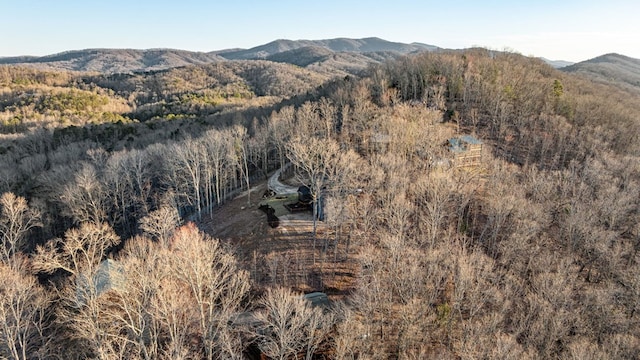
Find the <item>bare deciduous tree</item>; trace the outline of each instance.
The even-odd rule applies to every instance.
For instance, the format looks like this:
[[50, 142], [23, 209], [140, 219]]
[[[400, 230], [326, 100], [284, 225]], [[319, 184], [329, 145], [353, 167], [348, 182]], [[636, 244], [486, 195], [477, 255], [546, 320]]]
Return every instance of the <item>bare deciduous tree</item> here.
[[417, 207], [417, 211], [421, 215], [418, 219], [419, 223], [418, 228], [425, 229], [426, 243], [433, 248], [445, 224], [445, 220], [450, 213], [452, 189], [451, 180], [445, 172], [435, 170], [428, 175], [419, 179], [415, 184], [415, 191], [418, 192], [417, 197], [420, 206]]
[[194, 206], [198, 218], [201, 216], [203, 203], [202, 190], [203, 175], [202, 172], [202, 157], [204, 149], [201, 143], [195, 139], [189, 138], [179, 143], [171, 145], [171, 155], [168, 160], [172, 171], [171, 177], [171, 182], [178, 195], [184, 197], [188, 203]]
[[238, 168], [240, 169], [241, 178], [243, 178], [247, 188], [247, 202], [250, 206], [251, 203], [250, 198], [251, 200], [250, 181], [250, 176], [249, 172], [248, 163], [249, 156], [247, 148], [247, 129], [243, 126], [237, 125], [232, 128], [231, 132], [233, 140], [233, 147]]
[[39, 218], [41, 214], [36, 210], [29, 207], [26, 200], [11, 193], [4, 193], [0, 198], [0, 240], [2, 240], [0, 251], [1, 260], [6, 263], [10, 263], [11, 258], [25, 245], [26, 237], [31, 229], [40, 226]]
[[[120, 290], [114, 293], [112, 305], [106, 310], [105, 315], [112, 321], [119, 324], [120, 328], [126, 332], [126, 338], [128, 353], [147, 360], [159, 358], [163, 347], [162, 343], [163, 322], [155, 302], [160, 292], [169, 292], [170, 287], [161, 287], [161, 281], [169, 273], [167, 257], [168, 251], [159, 244], [143, 237], [136, 237], [128, 240], [123, 251], [124, 255], [121, 259], [122, 270], [125, 275], [125, 282]], [[177, 298], [182, 298], [175, 294]]]
[[279, 112], [273, 112], [269, 118], [268, 129], [269, 135], [274, 146], [279, 160], [280, 168], [284, 168], [285, 164], [287, 144], [294, 129], [295, 110], [290, 106], [281, 108]]
[[103, 185], [100, 181], [97, 170], [92, 164], [84, 163], [81, 169], [75, 175], [73, 183], [65, 185], [62, 193], [61, 198], [66, 207], [66, 213], [73, 218], [76, 223], [91, 222], [99, 223], [106, 220], [107, 208], [107, 194]]
[[235, 258], [221, 247], [219, 242], [198, 231], [192, 223], [179, 229], [174, 236], [172, 243], [172, 249], [174, 253], [172, 270], [176, 279], [183, 283], [192, 298], [196, 318], [194, 319], [199, 329], [198, 333], [204, 346], [206, 359], [213, 359], [219, 357], [226, 357], [232, 354], [225, 354], [226, 346], [218, 341], [223, 333], [225, 338], [230, 338], [230, 331], [229, 324], [232, 316], [240, 311], [242, 302], [249, 289], [249, 277], [246, 271], [239, 269]]
[[118, 343], [119, 325], [103, 315], [110, 302], [101, 295], [112, 288], [114, 279], [110, 277], [119, 271], [111, 269], [109, 264], [105, 266], [102, 262], [110, 249], [120, 243], [120, 239], [107, 224], [84, 223], [77, 229], [68, 230], [63, 239], [54, 239], [36, 249], [33, 265], [35, 271], [49, 274], [61, 269], [71, 275], [59, 288], [60, 302], [56, 312], [57, 321], [65, 328], [72, 330], [67, 335], [68, 339], [78, 342], [77, 354], [92, 355], [105, 360], [121, 346], [115, 346], [114, 341]]
[[22, 263], [17, 264], [13, 267], [0, 263], [0, 357], [16, 359], [29, 359], [35, 356], [35, 346], [44, 341], [43, 332], [43, 314], [48, 301], [45, 293], [33, 276], [23, 274]]
[[306, 299], [288, 289], [282, 288], [270, 288], [258, 303], [263, 308], [257, 311], [255, 316], [262, 326], [256, 335], [258, 339], [258, 345], [262, 352], [271, 358], [283, 360], [291, 358], [304, 351], [307, 359], [311, 359], [318, 347], [327, 337], [334, 323], [333, 314], [324, 314], [320, 308], [313, 308]]
[[159, 209], [152, 212], [140, 220], [140, 228], [143, 232], [159, 242], [165, 247], [169, 247], [169, 241], [174, 231], [179, 225], [181, 220], [176, 209], [168, 206], [164, 206]]
[[349, 359], [353, 360], [358, 359], [361, 351], [362, 342], [368, 337], [364, 329], [362, 322], [358, 320], [356, 312], [352, 310], [350, 306], [343, 304], [338, 304], [336, 312], [336, 316], [341, 319], [337, 324], [336, 329], [336, 333], [333, 338], [336, 359], [345, 360]]
[[79, 228], [68, 230], [65, 234], [64, 239], [55, 239], [48, 242], [43, 246], [37, 247], [33, 265], [34, 270], [38, 272], [51, 273], [60, 269], [77, 276], [83, 271], [95, 269], [106, 256], [110, 248], [119, 244], [121, 240], [107, 224], [84, 223]]
[[[301, 182], [309, 184], [313, 206], [313, 246], [314, 250], [316, 246], [316, 240], [319, 202], [323, 189], [329, 183], [338, 159], [339, 153], [339, 147], [337, 143], [331, 139], [327, 139], [307, 138], [309, 139], [296, 138], [289, 144], [289, 158], [294, 165], [302, 171], [298, 175]], [[315, 262], [315, 251], [314, 252], [314, 264]]]

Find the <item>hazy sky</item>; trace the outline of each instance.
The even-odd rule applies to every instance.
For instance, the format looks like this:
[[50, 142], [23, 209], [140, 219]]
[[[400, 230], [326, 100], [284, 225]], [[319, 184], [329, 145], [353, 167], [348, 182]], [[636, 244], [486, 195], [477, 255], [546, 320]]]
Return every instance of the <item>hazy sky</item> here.
[[389, 41], [426, 43], [446, 48], [481, 46], [499, 50], [508, 49], [527, 55], [540, 56], [555, 60], [583, 61], [612, 51], [640, 59], [640, 0], [548, 0], [526, 1], [481, 0], [435, 1], [404, 0], [366, 1], [335, 0], [321, 1], [290, 0], [277, 1], [133, 0], [0, 0], [0, 56], [43, 55], [69, 50], [91, 48], [172, 48], [201, 51], [210, 51], [236, 47], [249, 48], [277, 39], [312, 39], [379, 37]]

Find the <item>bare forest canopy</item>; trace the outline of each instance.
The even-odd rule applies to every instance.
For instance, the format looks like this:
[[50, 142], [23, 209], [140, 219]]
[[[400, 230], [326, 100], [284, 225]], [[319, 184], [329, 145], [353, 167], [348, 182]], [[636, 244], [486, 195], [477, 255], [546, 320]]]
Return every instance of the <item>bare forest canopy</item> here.
[[[627, 359], [640, 357], [640, 142], [640, 101], [636, 91], [610, 77], [608, 83], [590, 79], [589, 74], [558, 71], [541, 60], [515, 54], [478, 49], [429, 52], [381, 58], [355, 72], [318, 70], [317, 57], [350, 62], [314, 44], [285, 49], [300, 63], [293, 65], [269, 53], [264, 60], [223, 61], [141, 73], [109, 74], [63, 71], [13, 65], [0, 68], [0, 357], [16, 359], [250, 358], [263, 354], [270, 358], [401, 359]], [[246, 222], [227, 238], [214, 239], [203, 224], [219, 224], [237, 199], [243, 200], [242, 215], [256, 210], [260, 199], [249, 190], [263, 186], [267, 175], [287, 164], [309, 185], [311, 198], [322, 201], [324, 219], [297, 238], [308, 253], [288, 247], [282, 233]], [[450, 138], [470, 134], [483, 141], [480, 163], [460, 167], [446, 145]], [[334, 304], [328, 309], [312, 307], [300, 292], [325, 291]], [[245, 250], [268, 238], [273, 249]]]

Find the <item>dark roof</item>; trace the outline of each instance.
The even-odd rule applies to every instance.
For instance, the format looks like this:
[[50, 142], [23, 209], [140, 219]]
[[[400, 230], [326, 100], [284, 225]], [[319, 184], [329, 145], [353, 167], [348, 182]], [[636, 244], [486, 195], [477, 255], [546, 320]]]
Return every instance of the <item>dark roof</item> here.
[[311, 190], [308, 186], [303, 185], [298, 188], [299, 201], [304, 202], [308, 202], [312, 201], [312, 197]]
[[470, 135], [464, 135], [457, 138], [452, 138], [448, 140], [449, 146], [449, 150], [453, 152], [462, 152], [467, 150], [467, 145], [481, 145], [482, 141]]
[[[125, 280], [122, 265], [114, 260], [108, 259], [100, 263], [92, 276], [85, 273], [79, 275], [76, 291], [76, 295], [79, 302], [84, 304], [88, 294], [93, 294], [97, 297], [110, 290], [115, 289], [123, 289]], [[91, 281], [87, 278], [91, 277]]]
[[306, 294], [304, 295], [304, 299], [309, 301], [313, 307], [317, 306], [328, 307], [330, 304], [329, 300], [326, 294], [321, 292], [314, 292], [312, 293]]
[[465, 135], [461, 137], [460, 136], [460, 140], [465, 143], [472, 144], [482, 144], [482, 141], [476, 138], [471, 135]]

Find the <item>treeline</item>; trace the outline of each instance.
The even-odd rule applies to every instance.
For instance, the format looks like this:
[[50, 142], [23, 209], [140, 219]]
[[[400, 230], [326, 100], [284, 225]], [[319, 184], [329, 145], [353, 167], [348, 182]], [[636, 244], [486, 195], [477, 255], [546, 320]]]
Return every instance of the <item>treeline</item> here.
[[[539, 359], [639, 358], [640, 230], [638, 223], [640, 190], [637, 134], [640, 109], [637, 99], [619, 90], [560, 73], [539, 61], [514, 54], [473, 50], [416, 55], [375, 67], [363, 79], [347, 78], [322, 86], [323, 97], [275, 108], [268, 115], [229, 122], [230, 126], [186, 119], [132, 125], [141, 130], [109, 149], [92, 140], [53, 143], [53, 132], [42, 131], [3, 145], [2, 199], [3, 280], [13, 285], [0, 292], [4, 321], [0, 355], [15, 358], [51, 358], [63, 353], [70, 358], [244, 358], [255, 349], [272, 358], [413, 359], [472, 358]], [[327, 254], [316, 261], [357, 262], [357, 271], [342, 300], [325, 312], [313, 308], [293, 292], [278, 287], [277, 277], [268, 284], [253, 282], [230, 248], [189, 225], [178, 229], [181, 211], [203, 215], [235, 188], [250, 188], [253, 180], [289, 162], [310, 182], [314, 198], [324, 196], [327, 232], [322, 239], [311, 233], [308, 240]], [[469, 133], [485, 140], [482, 164], [471, 168], [451, 166], [454, 161], [443, 144], [451, 137]], [[86, 285], [106, 258], [116, 259], [127, 281], [106, 296], [100, 296], [96, 286]]]

